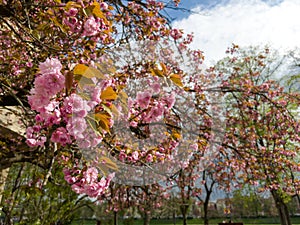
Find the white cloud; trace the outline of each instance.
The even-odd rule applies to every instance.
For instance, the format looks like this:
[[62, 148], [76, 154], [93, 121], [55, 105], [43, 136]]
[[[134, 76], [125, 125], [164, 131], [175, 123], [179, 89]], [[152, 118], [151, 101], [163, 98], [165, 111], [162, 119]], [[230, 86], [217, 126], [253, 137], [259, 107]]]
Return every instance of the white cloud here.
[[[268, 44], [278, 49], [290, 49], [300, 45], [300, 0], [284, 0], [275, 4], [269, 4], [260, 0], [232, 0], [224, 4], [220, 4], [213, 8], [207, 9], [199, 7], [193, 10], [198, 14], [193, 14], [185, 19], [174, 23], [174, 27], [183, 28], [188, 33], [194, 32], [195, 38], [192, 47], [203, 50], [207, 59], [207, 63], [221, 59], [224, 55], [225, 50], [233, 43], [243, 46], [254, 45], [264, 45]], [[274, 1], [268, 1], [274, 3]]]

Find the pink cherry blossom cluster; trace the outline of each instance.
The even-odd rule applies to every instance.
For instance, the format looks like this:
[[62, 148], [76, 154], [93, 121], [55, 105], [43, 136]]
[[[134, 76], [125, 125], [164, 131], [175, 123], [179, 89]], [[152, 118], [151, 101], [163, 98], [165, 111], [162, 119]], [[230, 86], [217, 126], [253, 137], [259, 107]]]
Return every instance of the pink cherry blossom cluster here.
[[131, 126], [134, 127], [138, 126], [138, 124], [149, 123], [157, 122], [162, 119], [163, 116], [169, 114], [170, 110], [173, 106], [175, 102], [175, 93], [173, 92], [169, 94], [165, 93], [160, 94], [161, 90], [159, 83], [153, 83], [150, 89], [146, 90], [142, 92], [138, 92], [136, 99], [129, 98], [128, 105], [130, 108], [128, 116]]
[[183, 31], [179, 29], [174, 28], [174, 30], [173, 28], [170, 32], [170, 36], [174, 39], [177, 40], [181, 38], [182, 38], [183, 34]]
[[58, 59], [51, 58], [47, 60], [39, 65], [40, 73], [36, 78], [34, 82], [34, 86], [28, 99], [32, 109], [38, 112], [36, 119], [36, 126], [27, 128], [27, 142], [31, 147], [38, 146], [42, 146], [46, 140], [46, 136], [41, 134], [45, 133], [47, 129], [52, 130], [51, 142], [59, 143], [64, 146], [75, 141], [79, 147], [85, 149], [94, 147], [101, 142], [105, 132], [100, 133], [93, 130], [87, 122], [88, 113], [93, 113], [94, 108], [101, 102], [100, 96], [101, 92], [112, 82], [107, 81], [103, 81], [90, 90], [90, 100], [86, 100], [81, 97], [80, 94], [73, 93], [69, 96], [66, 97], [63, 91], [65, 86], [65, 76], [61, 74], [62, 65]]
[[27, 128], [26, 133], [26, 142], [30, 147], [39, 146], [43, 146], [46, 141], [46, 137], [44, 135], [40, 135], [40, 133], [41, 127], [39, 125], [35, 125], [35, 126]]
[[44, 63], [40, 63], [39, 67], [40, 71], [40, 75], [35, 78], [34, 84], [34, 88], [30, 92], [31, 95], [27, 98], [32, 109], [38, 111], [36, 112], [45, 113], [47, 106], [52, 107], [50, 102], [55, 96], [59, 92], [64, 88], [65, 84], [65, 78], [61, 72], [62, 66], [59, 60], [54, 58], [50, 59], [48, 57]]
[[91, 166], [90, 166], [85, 170], [81, 170], [76, 168], [70, 169], [65, 168], [63, 172], [64, 172], [65, 179], [71, 186], [73, 191], [78, 194], [86, 194], [90, 197], [92, 198], [96, 198], [100, 196], [106, 191], [109, 186], [111, 180], [113, 179], [114, 175], [113, 173], [108, 175], [107, 177], [101, 177], [101, 175], [95, 167]]
[[[104, 2], [94, 2], [93, 4], [98, 4], [93, 6], [92, 3], [91, 1], [81, 1], [81, 4], [75, 4], [70, 8], [65, 11], [62, 19], [62, 23], [68, 27], [70, 31], [68, 31], [70, 35], [74, 34], [75, 35], [80, 34], [84, 38], [90, 38], [95, 41], [100, 41], [103, 43], [107, 41], [110, 37], [109, 30], [111, 25], [107, 18], [111, 15], [108, 4]], [[95, 7], [99, 6], [99, 11], [97, 15], [91, 12], [92, 7], [97, 8]], [[99, 14], [103, 14], [103, 17], [99, 15]]]

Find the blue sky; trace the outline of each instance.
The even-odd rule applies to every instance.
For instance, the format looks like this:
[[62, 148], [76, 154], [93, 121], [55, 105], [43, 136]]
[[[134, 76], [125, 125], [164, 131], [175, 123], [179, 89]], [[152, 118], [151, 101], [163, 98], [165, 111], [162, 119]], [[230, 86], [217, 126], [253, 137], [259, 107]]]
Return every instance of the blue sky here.
[[[201, 7], [204, 9], [210, 9], [214, 7], [222, 5], [226, 5], [231, 0], [181, 0], [181, 1], [178, 7], [179, 8], [185, 9], [193, 11], [193, 9], [200, 6]], [[172, 19], [177, 20], [179, 20], [187, 17], [193, 12], [189, 12], [184, 10], [175, 10], [169, 9], [171, 10], [167, 10], [167, 12], [171, 17]], [[264, 2], [271, 6], [277, 5], [284, 1], [285, 0], [262, 0], [262, 2]]]
[[185, 8], [192, 11], [192, 13], [185, 12], [180, 10], [168, 10], [169, 15], [174, 19], [172, 23], [174, 27], [181, 28], [187, 33], [193, 32], [195, 37], [192, 48], [203, 50], [207, 59], [206, 63], [214, 62], [225, 56], [224, 51], [233, 43], [243, 46], [256, 45], [270, 45], [271, 47], [285, 51], [293, 49], [300, 45], [300, 0], [181, 0], [179, 7]]

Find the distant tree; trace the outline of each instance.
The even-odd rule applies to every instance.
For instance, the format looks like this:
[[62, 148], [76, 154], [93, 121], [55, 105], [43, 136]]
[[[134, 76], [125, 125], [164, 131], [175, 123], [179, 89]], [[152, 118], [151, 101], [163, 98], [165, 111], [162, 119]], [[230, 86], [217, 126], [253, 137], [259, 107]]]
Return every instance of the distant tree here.
[[281, 221], [282, 225], [291, 225], [288, 209], [286, 204], [290, 195], [296, 191], [291, 174], [291, 169], [295, 172], [299, 170], [298, 162], [295, 156], [299, 153], [299, 131], [300, 125], [296, 113], [297, 108], [299, 104], [299, 93], [296, 92], [290, 93], [285, 92], [284, 89], [277, 81], [270, 79], [268, 72], [264, 73], [268, 68], [268, 55], [270, 50], [268, 49], [252, 54], [240, 50], [236, 45], [230, 50], [233, 55], [222, 62], [224, 66], [219, 70], [226, 78], [223, 83], [223, 91], [227, 93], [228, 99], [227, 128], [226, 138], [224, 144], [224, 151], [231, 156], [229, 162], [232, 168], [240, 172], [235, 174], [242, 183], [246, 182], [252, 185], [260, 184], [265, 190], [269, 190], [274, 199]]

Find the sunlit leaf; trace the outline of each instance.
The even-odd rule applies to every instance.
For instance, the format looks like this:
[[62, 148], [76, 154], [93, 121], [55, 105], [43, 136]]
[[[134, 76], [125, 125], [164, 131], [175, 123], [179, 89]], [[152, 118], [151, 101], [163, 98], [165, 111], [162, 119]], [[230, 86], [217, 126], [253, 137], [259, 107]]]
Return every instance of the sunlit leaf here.
[[118, 95], [117, 94], [113, 89], [112, 87], [107, 87], [101, 94], [100, 98], [103, 100], [113, 100], [117, 99]]
[[68, 11], [70, 8], [80, 8], [81, 6], [81, 5], [77, 3], [72, 1], [68, 1], [65, 7]]
[[172, 74], [171, 73], [170, 78], [173, 82], [174, 83], [178, 86], [181, 87], [183, 87], [183, 84], [181, 80], [181, 76], [178, 74]]
[[99, 169], [105, 174], [103, 175], [108, 175], [110, 171], [108, 170], [110, 169], [116, 171], [118, 171], [118, 167], [110, 158], [103, 156], [99, 158], [99, 162], [102, 164], [99, 165]]
[[164, 75], [163, 71], [158, 69], [159, 68], [155, 68], [151, 69], [151, 71], [152, 75], [156, 76], [163, 77]]
[[110, 122], [111, 116], [109, 114], [105, 113], [96, 113], [94, 116], [96, 120], [97, 121], [99, 126], [104, 130], [108, 132], [110, 131]]
[[62, 24], [58, 22], [58, 21], [56, 17], [52, 17], [51, 19], [55, 25], [59, 27], [63, 33], [66, 33], [66, 31]]
[[85, 73], [88, 68], [89, 67], [83, 64], [78, 64], [74, 67], [74, 71], [73, 69], [74, 74], [79, 75], [85, 76], [84, 75]]
[[95, 77], [97, 78], [104, 79], [106, 78], [100, 71], [95, 68], [86, 66], [87, 65], [81, 64], [77, 64], [74, 68], [73, 73], [79, 75], [81, 75], [87, 78], [91, 78]]
[[95, 63], [95, 66], [96, 64], [98, 70], [103, 74], [108, 74], [106, 75], [112, 74], [116, 72], [116, 67], [115, 69], [114, 63], [113, 61], [109, 59], [110, 60], [106, 60], [105, 63]]
[[96, 17], [101, 18], [105, 20], [106, 20], [105, 14], [102, 12], [99, 2], [94, 1], [93, 6], [94, 6], [92, 12]]

